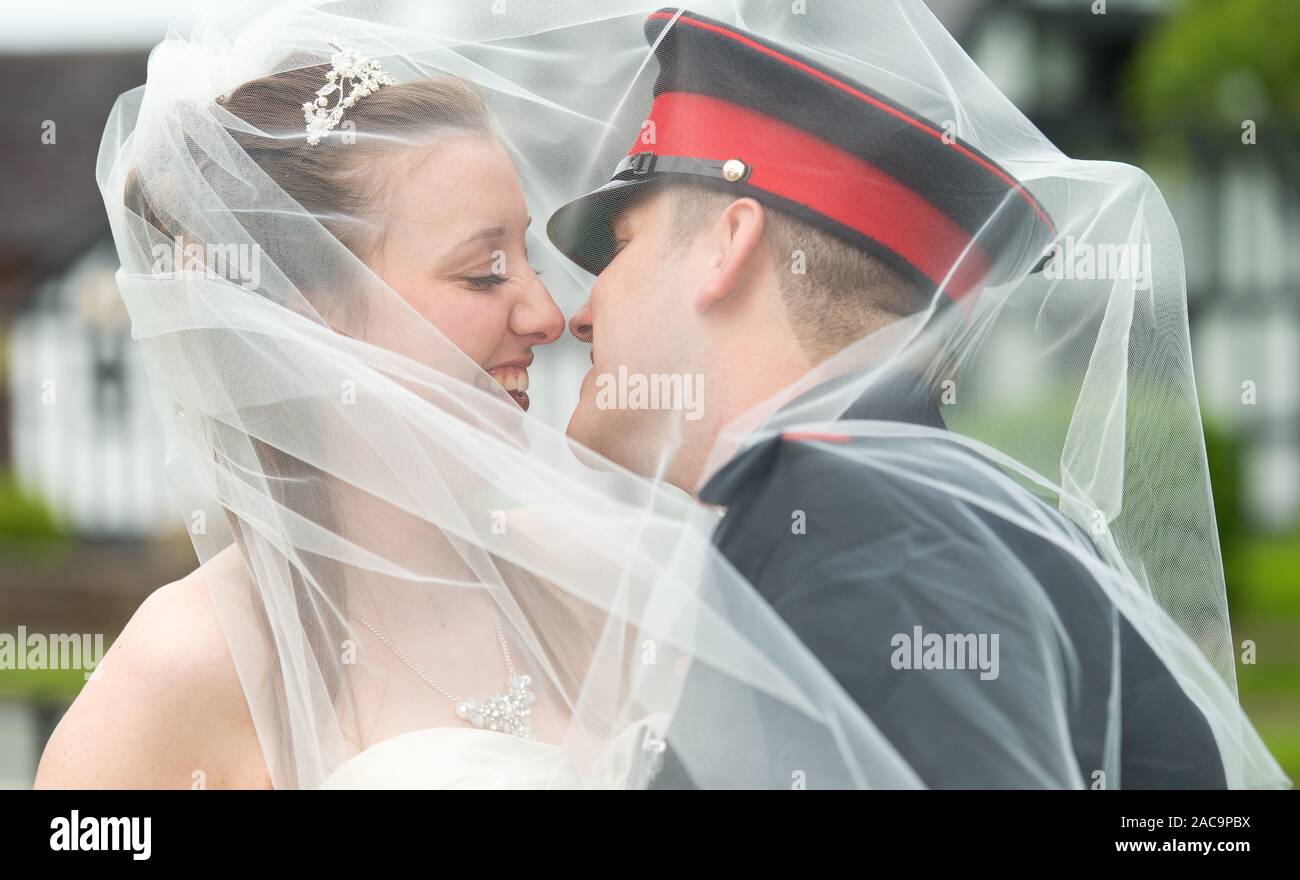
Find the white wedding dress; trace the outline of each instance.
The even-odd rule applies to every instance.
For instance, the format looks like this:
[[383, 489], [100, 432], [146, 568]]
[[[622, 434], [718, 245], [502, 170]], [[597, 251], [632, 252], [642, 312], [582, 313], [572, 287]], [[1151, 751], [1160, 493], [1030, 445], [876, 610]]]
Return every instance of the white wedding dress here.
[[[560, 746], [489, 730], [469, 727], [437, 727], [408, 732], [375, 744], [342, 763], [320, 786], [324, 789], [570, 789], [579, 787], [579, 776]], [[586, 786], [626, 788], [632, 773], [641, 770], [661, 752], [667, 715], [659, 713], [628, 727], [614, 741], [597, 773], [588, 775]]]

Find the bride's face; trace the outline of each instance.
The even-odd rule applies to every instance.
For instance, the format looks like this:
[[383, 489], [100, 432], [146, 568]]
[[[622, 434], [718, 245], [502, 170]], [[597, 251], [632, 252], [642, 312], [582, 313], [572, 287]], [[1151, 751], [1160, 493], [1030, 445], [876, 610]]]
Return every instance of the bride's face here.
[[386, 232], [369, 262], [383, 280], [470, 358], [500, 382], [522, 408], [527, 409], [527, 368], [533, 359], [531, 347], [553, 342], [563, 333], [564, 317], [529, 263], [525, 234], [530, 220], [514, 165], [496, 140], [477, 136], [458, 136], [439, 143], [392, 182]]

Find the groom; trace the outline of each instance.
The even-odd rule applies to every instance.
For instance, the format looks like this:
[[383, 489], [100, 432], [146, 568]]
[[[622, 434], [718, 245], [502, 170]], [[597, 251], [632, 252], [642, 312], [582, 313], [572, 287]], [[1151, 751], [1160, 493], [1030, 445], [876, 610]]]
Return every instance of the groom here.
[[[783, 618], [928, 786], [939, 787], [1051, 787], [1095, 783], [1107, 744], [1096, 720], [1107, 715], [1114, 657], [1121, 661], [1122, 787], [1222, 787], [1225, 778], [1211, 730], [1167, 670], [1125, 620], [1113, 630], [1113, 609], [1084, 567], [1053, 545], [946, 493], [836, 455], [838, 445], [882, 442], [843, 435], [780, 435], [744, 448], [702, 484], [707, 456], [724, 424], [782, 390], [855, 340], [924, 308], [941, 285], [947, 297], [977, 296], [979, 284], [1028, 272], [1055, 234], [1045, 210], [1008, 174], [974, 149], [870, 89], [737, 28], [671, 8], [651, 15], [644, 26], [660, 65], [650, 117], [609, 184], [557, 210], [547, 228], [552, 241], [577, 264], [598, 276], [587, 302], [569, 322], [574, 335], [592, 344], [592, 364], [568, 430], [571, 437], [632, 470], [657, 474], [727, 511], [715, 534], [716, 546]], [[999, 581], [1009, 564], [1024, 566], [1044, 587], [1083, 669], [1076, 691], [1065, 697], [1045, 685], [1042, 656], [1016, 639], [1003, 639], [997, 683], [954, 685], [953, 672], [900, 671], [891, 665], [896, 633], [1016, 629], [1016, 616], [1034, 613], [989, 594], [984, 618], [950, 611], [953, 585], [927, 576], [927, 556], [937, 554], [971, 591]], [[618, 373], [701, 375], [707, 395], [698, 415], [672, 423], [677, 451], [663, 463], [663, 412], [598, 406], [596, 378]], [[931, 392], [917, 377], [900, 371], [887, 387], [849, 407], [844, 417], [945, 427]], [[935, 522], [981, 522], [1015, 558], [992, 559], [979, 545], [936, 533]], [[657, 787], [690, 787], [690, 771], [674, 756], [672, 727]], [[1052, 761], [1055, 745], [1067, 740], [1074, 754]], [[794, 510], [810, 524], [802, 535], [790, 527]], [[1061, 720], [1050, 707], [1063, 701], [1070, 716]], [[1078, 531], [1044, 504], [1042, 514]]]

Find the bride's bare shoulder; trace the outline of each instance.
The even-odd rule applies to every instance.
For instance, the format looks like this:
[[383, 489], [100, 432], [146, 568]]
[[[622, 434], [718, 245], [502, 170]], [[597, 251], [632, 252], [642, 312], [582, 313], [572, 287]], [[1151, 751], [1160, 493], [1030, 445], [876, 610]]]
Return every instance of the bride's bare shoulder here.
[[[51, 736], [41, 760], [36, 787], [245, 787], [270, 785], [231, 655], [212, 603], [203, 567], [179, 580], [157, 589], [141, 604]], [[214, 557], [208, 567], [224, 562]]]

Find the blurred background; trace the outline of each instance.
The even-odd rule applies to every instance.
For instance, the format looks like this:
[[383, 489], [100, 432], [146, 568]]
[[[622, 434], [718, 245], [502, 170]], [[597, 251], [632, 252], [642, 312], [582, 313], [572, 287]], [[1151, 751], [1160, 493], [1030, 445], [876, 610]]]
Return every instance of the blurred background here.
[[[1232, 616], [1242, 701], [1270, 748], [1294, 780], [1300, 774], [1300, 0], [929, 0], [929, 5], [989, 76], [1065, 152], [1075, 157], [1124, 161], [1144, 167], [1161, 187], [1179, 224], [1186, 256], [1193, 347]], [[95, 157], [107, 115], [118, 94], [144, 82], [147, 53], [188, 0], [45, 0], [38, 4], [5, 4], [0, 23], [0, 634], [98, 634], [106, 648], [150, 591], [191, 571], [197, 561], [163, 478], [163, 449], [144, 373], [113, 278], [116, 262], [94, 176]], [[29, 787], [46, 738], [86, 679], [84, 669], [17, 669], [0, 650], [0, 787]], [[537, 375], [563, 375], [586, 354], [568, 337], [539, 356]], [[576, 395], [576, 382], [535, 397], [541, 418], [562, 427]]]

